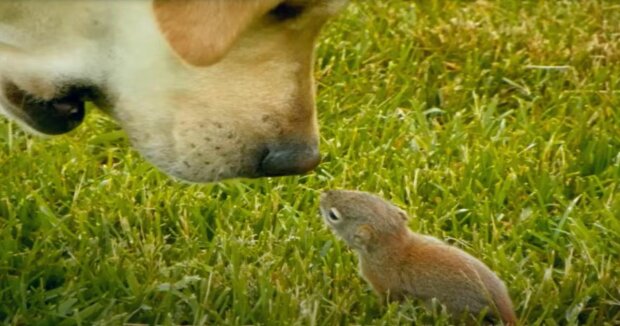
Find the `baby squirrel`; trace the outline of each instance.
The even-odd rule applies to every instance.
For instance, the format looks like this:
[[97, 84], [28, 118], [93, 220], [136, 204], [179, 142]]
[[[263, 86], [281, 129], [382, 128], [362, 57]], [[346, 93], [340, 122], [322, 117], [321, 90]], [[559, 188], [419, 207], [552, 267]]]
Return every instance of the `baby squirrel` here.
[[449, 313], [456, 317], [468, 312], [476, 316], [487, 308], [486, 321], [494, 322], [499, 317], [504, 324], [516, 325], [517, 321], [509, 295], [503, 282], [482, 262], [465, 252], [433, 237], [411, 232], [406, 224], [408, 217], [403, 210], [375, 195], [357, 191], [331, 190], [323, 193], [320, 198], [320, 211], [327, 225], [354, 250], [358, 253], [361, 273], [364, 278], [382, 298], [401, 300], [407, 297], [420, 300], [429, 306], [434, 297], [446, 307]]

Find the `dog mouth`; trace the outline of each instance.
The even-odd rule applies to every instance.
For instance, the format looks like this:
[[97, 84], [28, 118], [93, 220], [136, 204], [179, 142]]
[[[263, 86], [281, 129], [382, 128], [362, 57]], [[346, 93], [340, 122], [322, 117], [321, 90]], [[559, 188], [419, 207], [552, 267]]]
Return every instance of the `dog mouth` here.
[[43, 100], [32, 95], [21, 89], [16, 85], [10, 82], [5, 82], [2, 86], [2, 90], [6, 99], [9, 103], [8, 108], [16, 117], [37, 131], [49, 135], [57, 135], [66, 133], [74, 129], [83, 122], [85, 115], [85, 101], [93, 96], [92, 87], [82, 86], [72, 86], [64, 89], [61, 96], [48, 100]]

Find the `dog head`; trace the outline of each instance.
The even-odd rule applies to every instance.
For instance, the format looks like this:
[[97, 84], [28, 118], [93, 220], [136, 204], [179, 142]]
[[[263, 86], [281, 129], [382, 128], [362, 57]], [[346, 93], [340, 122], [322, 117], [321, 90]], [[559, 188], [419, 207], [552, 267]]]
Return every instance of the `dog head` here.
[[[93, 56], [99, 59], [79, 59], [80, 65], [87, 67], [74, 77], [66, 73], [50, 82], [40, 82], [46, 78], [35, 78], [36, 84], [53, 85], [38, 93], [32, 82], [20, 83], [18, 78], [4, 80], [0, 98], [13, 107], [11, 115], [38, 131], [52, 135], [68, 131], [80, 123], [83, 116], [82, 98], [95, 98], [109, 107], [107, 111], [123, 126], [134, 146], [150, 161], [169, 174], [188, 181], [207, 182], [227, 178], [273, 176], [304, 173], [314, 168], [319, 162], [317, 125], [314, 98], [313, 65], [313, 51], [316, 38], [326, 20], [344, 6], [345, 0], [154, 0], [145, 11], [143, 2], [111, 2], [125, 13], [115, 17], [121, 21], [104, 38], [113, 40], [113, 48]], [[68, 80], [78, 80], [77, 85], [66, 86]], [[65, 86], [58, 86], [61, 79]]]

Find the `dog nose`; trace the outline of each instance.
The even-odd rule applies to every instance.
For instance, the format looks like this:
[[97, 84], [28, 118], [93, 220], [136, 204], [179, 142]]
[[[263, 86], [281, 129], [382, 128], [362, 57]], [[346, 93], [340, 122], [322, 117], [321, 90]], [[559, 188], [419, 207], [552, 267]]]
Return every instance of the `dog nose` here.
[[85, 106], [83, 98], [83, 92], [79, 89], [69, 89], [66, 95], [48, 101], [44, 101], [33, 96], [20, 89], [15, 84], [7, 83], [3, 88], [8, 100], [14, 105], [21, 110], [21, 115], [27, 124], [38, 131], [50, 135], [56, 135], [65, 133], [72, 130], [82, 123], [85, 115]]
[[37, 117], [36, 121], [40, 129], [45, 133], [52, 135], [65, 133], [74, 129], [82, 123], [85, 115], [85, 104], [81, 101], [53, 101], [44, 107], [39, 116], [33, 114], [32, 117]]
[[317, 145], [298, 143], [285, 143], [270, 148], [267, 154], [263, 159], [259, 167], [259, 173], [266, 176], [278, 176], [302, 174], [315, 168], [320, 163], [320, 155]]

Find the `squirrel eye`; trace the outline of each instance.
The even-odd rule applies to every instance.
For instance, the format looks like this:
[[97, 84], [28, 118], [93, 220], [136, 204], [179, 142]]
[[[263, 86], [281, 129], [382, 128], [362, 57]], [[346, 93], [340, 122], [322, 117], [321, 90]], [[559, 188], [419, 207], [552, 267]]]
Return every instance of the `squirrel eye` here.
[[341, 216], [337, 209], [333, 208], [331, 208], [328, 213], [328, 217], [331, 221], [336, 222], [340, 220], [341, 218]]

